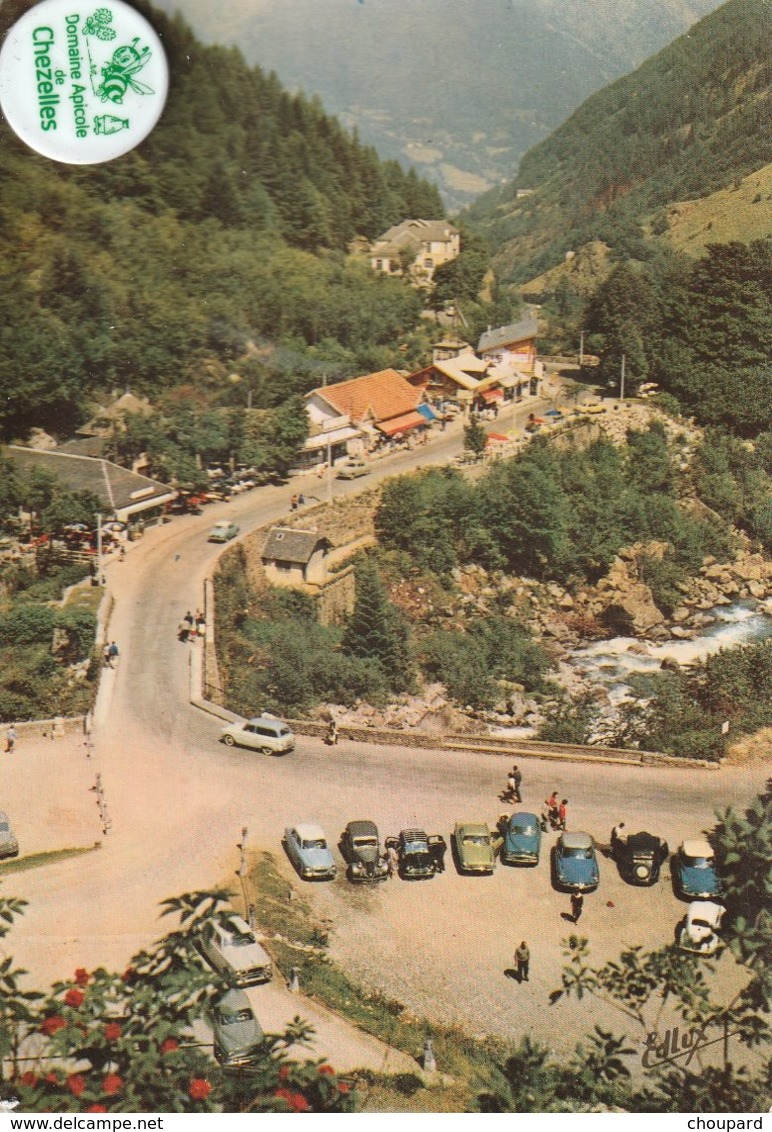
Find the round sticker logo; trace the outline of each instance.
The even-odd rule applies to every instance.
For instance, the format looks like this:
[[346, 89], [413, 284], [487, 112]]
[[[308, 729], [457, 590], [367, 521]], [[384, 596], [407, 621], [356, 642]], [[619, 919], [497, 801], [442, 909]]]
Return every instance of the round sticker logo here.
[[147, 20], [122, 0], [110, 0], [102, 6], [93, 3], [80, 6], [79, 0], [44, 0], [29, 10], [9, 31], [0, 51], [0, 107], [10, 126], [31, 148], [54, 160], [74, 164], [91, 164], [111, 160], [131, 150], [150, 133], [162, 113], [168, 89], [168, 67], [161, 41]]

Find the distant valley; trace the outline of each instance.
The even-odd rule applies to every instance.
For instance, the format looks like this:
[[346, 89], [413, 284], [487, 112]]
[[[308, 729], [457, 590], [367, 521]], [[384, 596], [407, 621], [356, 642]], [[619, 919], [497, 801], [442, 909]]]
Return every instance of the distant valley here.
[[455, 211], [488, 189], [513, 179], [522, 154], [558, 126], [590, 94], [629, 71], [719, 5], [717, 0], [585, 0], [391, 0], [229, 0], [214, 6], [206, 0], [158, 0], [158, 6], [170, 13], [178, 9], [205, 42], [237, 45], [249, 62], [276, 73], [286, 88], [319, 95], [324, 108], [384, 156], [409, 162], [439, 185], [449, 209]]

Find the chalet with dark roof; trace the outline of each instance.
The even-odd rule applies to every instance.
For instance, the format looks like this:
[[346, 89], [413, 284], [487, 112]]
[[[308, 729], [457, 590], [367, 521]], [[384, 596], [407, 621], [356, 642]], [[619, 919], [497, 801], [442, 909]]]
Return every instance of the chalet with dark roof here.
[[270, 584], [282, 586], [321, 586], [327, 579], [327, 556], [332, 547], [331, 542], [317, 531], [303, 530], [290, 527], [272, 527], [261, 556], [267, 580]]

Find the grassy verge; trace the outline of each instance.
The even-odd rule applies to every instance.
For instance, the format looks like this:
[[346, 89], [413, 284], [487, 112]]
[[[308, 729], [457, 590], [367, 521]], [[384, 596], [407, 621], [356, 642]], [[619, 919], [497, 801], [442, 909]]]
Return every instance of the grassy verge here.
[[101, 846], [98, 842], [88, 847], [75, 847], [42, 852], [0, 862], [0, 877], [30, 870], [71, 858], [93, 852]]
[[468, 1111], [477, 1093], [490, 1089], [501, 1079], [496, 1066], [502, 1064], [511, 1051], [507, 1043], [491, 1037], [475, 1038], [458, 1027], [438, 1024], [410, 1015], [402, 1003], [357, 985], [326, 955], [327, 931], [303, 896], [279, 874], [273, 855], [263, 852], [253, 861], [250, 878], [255, 896], [257, 922], [268, 937], [266, 945], [287, 979], [293, 966], [298, 968], [302, 990], [368, 1033], [418, 1059], [427, 1038], [431, 1039], [440, 1071], [454, 1081], [426, 1092], [417, 1074], [378, 1075], [368, 1071], [358, 1074], [367, 1098], [364, 1106], [371, 1111]]

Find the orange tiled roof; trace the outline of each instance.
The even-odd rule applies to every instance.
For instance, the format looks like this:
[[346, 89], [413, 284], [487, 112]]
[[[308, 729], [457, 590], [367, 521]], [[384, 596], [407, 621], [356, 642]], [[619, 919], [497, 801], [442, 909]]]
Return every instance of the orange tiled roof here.
[[353, 423], [359, 423], [370, 414], [375, 423], [413, 411], [421, 401], [422, 391], [412, 385], [392, 368], [324, 387], [319, 391], [325, 399], [342, 413], [348, 415]]

